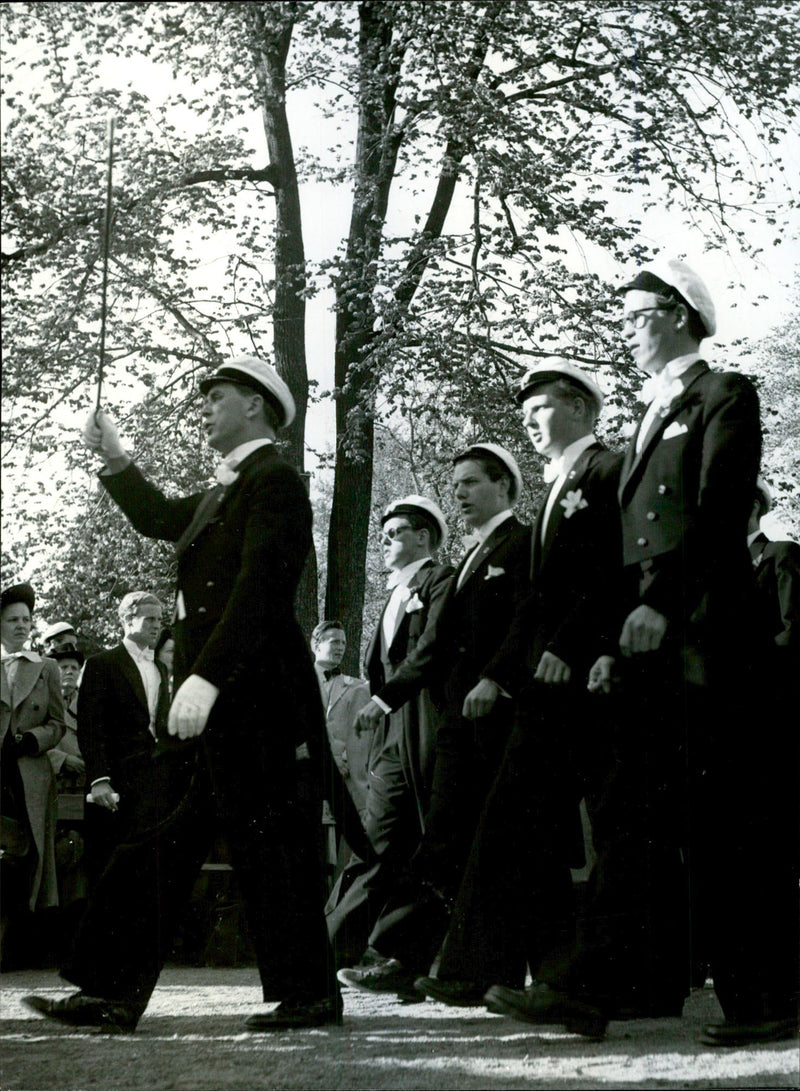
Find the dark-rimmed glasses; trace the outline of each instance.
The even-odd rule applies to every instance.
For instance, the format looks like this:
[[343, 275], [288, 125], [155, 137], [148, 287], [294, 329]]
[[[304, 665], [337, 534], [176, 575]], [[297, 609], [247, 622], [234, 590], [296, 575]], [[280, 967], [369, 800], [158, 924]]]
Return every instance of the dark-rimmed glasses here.
[[623, 316], [622, 323], [622, 328], [624, 329], [629, 326], [637, 330], [644, 328], [648, 320], [646, 316], [649, 312], [658, 311], [668, 311], [673, 309], [677, 305], [673, 303], [666, 303], [659, 305], [645, 308], [641, 308], [627, 313]]
[[379, 541], [382, 543], [395, 540], [401, 534], [405, 531], [413, 529], [409, 523], [398, 527], [393, 527], [386, 529], [381, 529], [379, 536]]

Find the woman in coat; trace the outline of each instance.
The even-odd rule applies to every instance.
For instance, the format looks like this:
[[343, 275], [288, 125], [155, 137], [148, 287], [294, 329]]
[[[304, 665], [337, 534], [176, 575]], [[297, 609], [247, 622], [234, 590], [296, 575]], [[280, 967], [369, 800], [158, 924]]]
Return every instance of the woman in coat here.
[[[54, 774], [46, 752], [58, 744], [65, 732], [65, 712], [57, 663], [24, 648], [30, 635], [34, 593], [29, 584], [19, 584], [4, 590], [0, 596], [0, 643], [2, 647], [2, 664], [0, 694], [0, 748], [2, 767], [4, 832], [13, 831], [27, 837], [28, 850], [23, 859], [18, 856], [19, 847], [4, 854], [4, 880], [12, 878], [12, 887], [20, 895], [4, 906], [4, 913], [45, 908], [58, 904], [55, 862], [55, 834], [57, 815], [57, 798]], [[6, 823], [7, 816], [13, 818], [18, 825]]]

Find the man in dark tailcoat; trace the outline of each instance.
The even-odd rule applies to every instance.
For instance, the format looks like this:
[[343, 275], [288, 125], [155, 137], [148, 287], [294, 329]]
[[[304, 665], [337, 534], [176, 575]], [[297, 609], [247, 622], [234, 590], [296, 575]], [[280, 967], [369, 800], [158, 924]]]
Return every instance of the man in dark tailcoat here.
[[649, 376], [641, 397], [649, 404], [625, 453], [619, 490], [624, 568], [620, 635], [620, 669], [631, 744], [606, 795], [605, 805], [610, 834], [595, 868], [590, 908], [606, 925], [565, 964], [539, 967], [538, 981], [524, 991], [495, 986], [487, 995], [490, 1008], [533, 1023], [562, 1023], [595, 1037], [609, 1013], [603, 996], [623, 944], [629, 887], [617, 877], [630, 874], [630, 859], [643, 860], [640, 882], [648, 883], [648, 838], [657, 859], [671, 846], [687, 862], [694, 932], [709, 966], [726, 1022], [705, 1026], [700, 1039], [708, 1045], [737, 1046], [790, 1037], [797, 1030], [797, 827], [787, 829], [773, 801], [787, 762], [779, 725], [762, 721], [753, 736], [768, 652], [745, 538], [762, 448], [758, 398], [752, 383], [741, 374], [712, 371], [699, 351], [700, 342], [717, 329], [713, 304], [703, 281], [684, 262], [671, 259], [642, 270], [624, 286], [623, 334], [636, 365]]
[[480, 809], [493, 779], [510, 730], [512, 703], [506, 696], [485, 716], [464, 703], [506, 635], [513, 616], [516, 590], [527, 581], [530, 529], [516, 520], [512, 510], [519, 497], [522, 483], [519, 468], [509, 452], [493, 443], [478, 443], [455, 456], [453, 482], [456, 501], [474, 537], [445, 594], [424, 678], [442, 704], [442, 720], [436, 741], [431, 793], [422, 840], [395, 892], [384, 907], [370, 937], [370, 949], [383, 959], [340, 970], [339, 979], [349, 986], [375, 992], [391, 992], [403, 998], [415, 995], [414, 980], [428, 971], [442, 941]]
[[100, 481], [141, 533], [177, 543], [175, 694], [168, 717], [168, 736], [180, 749], [163, 755], [169, 768], [165, 792], [175, 796], [167, 819], [134, 841], [118, 846], [87, 908], [70, 962], [61, 972], [82, 991], [62, 1001], [31, 997], [31, 1007], [69, 1024], [133, 1030], [156, 983], [180, 915], [211, 844], [217, 819], [226, 835], [245, 904], [265, 1001], [282, 1001], [274, 1011], [249, 1017], [247, 1029], [262, 1031], [341, 1022], [341, 1006], [324, 919], [324, 874], [318, 836], [307, 807], [297, 805], [295, 751], [305, 742], [316, 762], [327, 744], [317, 681], [306, 641], [294, 615], [295, 591], [311, 544], [311, 509], [301, 477], [278, 454], [274, 442], [278, 427], [290, 425], [295, 412], [291, 393], [272, 367], [253, 356], [228, 361], [201, 384], [203, 423], [209, 444], [224, 456], [217, 472], [218, 487], [181, 499], [168, 499], [142, 475], [123, 450], [115, 429], [104, 413], [93, 414], [85, 429], [86, 444], [105, 460]]
[[449, 1004], [480, 1004], [489, 984], [523, 985], [528, 964], [534, 973], [547, 945], [567, 942], [573, 933], [574, 909], [570, 868], [583, 865], [583, 848], [578, 806], [594, 753], [606, 734], [595, 698], [586, 693], [589, 670], [611, 640], [607, 627], [622, 571], [617, 495], [621, 457], [605, 449], [592, 434], [603, 403], [602, 391], [588, 374], [569, 361], [554, 357], [527, 372], [517, 396], [523, 407], [523, 422], [536, 452], [546, 457], [545, 478], [550, 483], [530, 536], [530, 591], [518, 600], [510, 630], [467, 699], [484, 716], [508, 693], [517, 698], [516, 719], [499, 772], [485, 805], [435, 977], [422, 977], [415, 985], [420, 992]]
[[153, 809], [164, 805], [153, 789], [153, 764], [157, 736], [165, 734], [169, 700], [169, 685], [166, 667], [154, 658], [153, 649], [162, 628], [162, 604], [154, 594], [138, 590], [125, 595], [117, 608], [124, 635], [118, 646], [88, 658], [78, 693], [78, 742], [84, 763], [90, 805], [86, 808], [84, 829], [85, 861], [89, 886], [94, 886], [108, 861], [115, 845], [126, 839], [135, 827], [145, 828], [156, 823], [159, 816]]
[[446, 541], [447, 526], [440, 508], [426, 497], [411, 494], [390, 503], [382, 514], [381, 538], [389, 595], [364, 657], [372, 696], [359, 713], [361, 731], [375, 733], [368, 782], [365, 828], [379, 861], [369, 865], [356, 856], [349, 862], [329, 902], [327, 918], [339, 965], [349, 966], [364, 953], [370, 932], [391, 889], [399, 867], [407, 862], [419, 844], [429, 803], [435, 746], [441, 716], [426, 685], [438, 618], [454, 569], [437, 563], [432, 556]]

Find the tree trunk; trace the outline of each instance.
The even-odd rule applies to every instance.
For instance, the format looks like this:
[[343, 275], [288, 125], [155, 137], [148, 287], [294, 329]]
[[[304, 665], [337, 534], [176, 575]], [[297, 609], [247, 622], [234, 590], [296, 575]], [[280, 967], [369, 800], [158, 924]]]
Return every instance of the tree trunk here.
[[[275, 299], [273, 317], [274, 365], [291, 390], [296, 406], [296, 417], [290, 428], [281, 433], [281, 444], [286, 456], [309, 484], [309, 477], [305, 473], [305, 428], [308, 394], [308, 376], [305, 349], [305, 302], [306, 274], [301, 211], [293, 148], [286, 110], [286, 63], [295, 19], [295, 5], [250, 3], [243, 6], [252, 33], [253, 51], [259, 87], [262, 112], [276, 201], [274, 260], [275, 272]], [[317, 558], [312, 548], [299, 587], [296, 607], [298, 618], [308, 636], [318, 620], [317, 593]]]

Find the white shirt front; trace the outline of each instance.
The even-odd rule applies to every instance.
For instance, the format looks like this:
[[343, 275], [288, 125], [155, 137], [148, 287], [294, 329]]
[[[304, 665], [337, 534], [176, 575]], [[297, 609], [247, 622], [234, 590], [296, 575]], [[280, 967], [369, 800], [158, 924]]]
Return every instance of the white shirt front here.
[[554, 478], [546, 503], [541, 524], [541, 540], [544, 541], [550, 516], [558, 494], [565, 483], [576, 461], [587, 448], [596, 442], [595, 436], [589, 433], [569, 445], [562, 453], [559, 459], [553, 461], [558, 463], [559, 470], [558, 475]]
[[387, 650], [391, 644], [395, 634], [398, 616], [402, 608], [411, 597], [408, 590], [408, 585], [413, 576], [432, 559], [429, 555], [415, 561], [392, 573], [389, 578], [389, 582], [394, 585], [383, 616], [382, 625], [382, 634]]
[[505, 509], [492, 517], [485, 523], [472, 531], [472, 536], [477, 538], [477, 542], [465, 558], [465, 562], [461, 568], [456, 586], [457, 591], [462, 586], [471, 562], [493, 531], [514, 514], [511, 509]]
[[[674, 359], [666, 364], [663, 370], [653, 377], [657, 379], [658, 385], [664, 386], [679, 379], [690, 367], [703, 358], [702, 354], [695, 352]], [[641, 452], [647, 435], [657, 415], [659, 415], [665, 407], [665, 402], [656, 396], [650, 403], [640, 425], [636, 438], [635, 450], [637, 455]]]
[[155, 664], [152, 649], [145, 649], [127, 638], [123, 638], [122, 643], [134, 661], [141, 676], [146, 696], [150, 720], [149, 729], [155, 737], [155, 722], [161, 679], [159, 671]]

